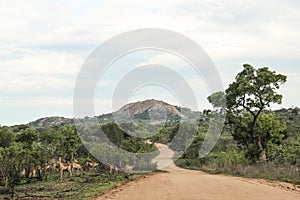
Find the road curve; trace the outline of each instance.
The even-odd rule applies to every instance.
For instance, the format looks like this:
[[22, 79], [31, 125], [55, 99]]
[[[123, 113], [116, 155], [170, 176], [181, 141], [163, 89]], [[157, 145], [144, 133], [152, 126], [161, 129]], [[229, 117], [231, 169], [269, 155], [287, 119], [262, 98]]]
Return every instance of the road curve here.
[[[220, 175], [211, 175], [203, 172], [178, 168], [173, 164], [165, 168], [169, 173], [160, 173], [140, 179], [137, 181], [133, 181], [110, 191], [98, 198], [98, 200], [102, 199], [119, 200], [272, 200], [300, 200], [300, 193], [285, 190], [281, 188], [261, 183], [257, 180], [242, 178]], [[167, 146], [159, 144], [159, 148], [161, 152], [167, 152], [166, 155], [160, 154], [160, 157], [156, 160], [159, 166], [164, 166], [167, 161], [163, 161], [164, 156], [169, 160], [170, 151]]]

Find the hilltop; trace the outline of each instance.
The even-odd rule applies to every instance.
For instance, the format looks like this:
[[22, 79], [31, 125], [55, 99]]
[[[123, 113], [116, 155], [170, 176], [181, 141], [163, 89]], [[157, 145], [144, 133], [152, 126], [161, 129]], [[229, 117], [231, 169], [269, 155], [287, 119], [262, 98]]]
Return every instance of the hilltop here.
[[27, 124], [30, 126], [58, 126], [70, 124], [74, 123], [74, 120], [69, 118], [54, 116], [53, 117], [49, 117], [41, 118], [37, 120], [33, 121]]
[[[169, 104], [163, 101], [152, 99], [151, 100], [147, 100], [129, 103], [123, 106], [117, 111], [112, 113], [104, 114], [96, 116], [101, 124], [109, 123], [114, 121], [113, 119], [126, 122], [130, 119], [137, 120], [150, 120], [160, 122], [172, 121], [187, 120], [194, 120], [198, 119], [201, 113], [197, 111], [193, 111], [188, 108], [184, 108], [174, 105]], [[56, 126], [70, 124], [74, 123], [73, 119], [63, 117], [59, 117], [48, 117], [42, 118], [31, 122], [27, 125], [36, 126]]]
[[153, 99], [150, 100], [140, 101], [132, 103], [127, 104], [122, 107], [117, 111], [113, 113], [115, 119], [121, 119], [125, 121], [125, 120], [132, 119], [139, 120], [168, 121], [178, 121], [181, 119], [192, 119], [190, 118], [196, 119], [200, 114], [200, 112], [195, 112], [188, 108], [184, 108], [166, 103], [166, 102]]

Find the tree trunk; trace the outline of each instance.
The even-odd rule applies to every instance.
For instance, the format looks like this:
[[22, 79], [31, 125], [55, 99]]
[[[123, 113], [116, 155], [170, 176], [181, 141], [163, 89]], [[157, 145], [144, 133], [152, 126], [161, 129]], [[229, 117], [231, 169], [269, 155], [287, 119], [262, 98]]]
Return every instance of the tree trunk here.
[[266, 151], [263, 146], [261, 142], [261, 140], [259, 136], [258, 137], [257, 144], [258, 148], [259, 154], [258, 153], [259, 158], [258, 162], [263, 164], [266, 163]]
[[257, 146], [258, 150], [258, 163], [266, 163], [266, 151], [262, 144], [262, 142], [260, 136], [256, 134], [256, 123], [258, 118], [261, 111], [260, 110], [256, 116], [254, 116], [252, 127], [251, 129], [252, 135], [253, 136]]

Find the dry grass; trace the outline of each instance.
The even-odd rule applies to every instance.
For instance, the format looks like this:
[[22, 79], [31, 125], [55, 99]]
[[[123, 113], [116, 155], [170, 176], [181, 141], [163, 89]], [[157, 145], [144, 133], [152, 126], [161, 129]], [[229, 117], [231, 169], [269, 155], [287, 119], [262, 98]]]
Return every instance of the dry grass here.
[[198, 161], [180, 159], [175, 162], [178, 166], [185, 168], [200, 170], [210, 173], [215, 174], [228, 174], [236, 176], [246, 177], [253, 178], [262, 178], [271, 180], [275, 180], [287, 182], [295, 184], [300, 185], [300, 167], [294, 166], [279, 166], [272, 163], [262, 164], [250, 165], [238, 164], [234, 164], [229, 162], [217, 163], [211, 162], [203, 164]]

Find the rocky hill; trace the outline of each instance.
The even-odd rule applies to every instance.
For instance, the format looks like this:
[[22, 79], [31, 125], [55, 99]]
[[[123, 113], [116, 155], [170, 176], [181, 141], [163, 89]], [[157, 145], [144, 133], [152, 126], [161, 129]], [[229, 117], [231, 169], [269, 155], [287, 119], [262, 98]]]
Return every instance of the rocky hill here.
[[44, 117], [46, 118], [41, 118], [35, 121], [28, 123], [28, 125], [33, 126], [57, 126], [71, 124], [75, 121], [74, 120], [69, 118], [59, 117]]
[[139, 101], [137, 102], [127, 104], [118, 110], [118, 111], [113, 113], [115, 120], [116, 118], [120, 119], [125, 120], [131, 119], [150, 120], [163, 120], [168, 118], [169, 119], [179, 119], [182, 117], [181, 110], [180, 108], [166, 103], [165, 102], [152, 99], [152, 100]]
[[[101, 124], [112, 122], [115, 120], [119, 121], [123, 121], [125, 122], [129, 120], [142, 120], [163, 121], [161, 122], [170, 121], [177, 121], [181, 119], [185, 120], [186, 119], [191, 120], [196, 119], [200, 116], [200, 112], [195, 112], [188, 108], [183, 108], [173, 105], [166, 103], [166, 102], [153, 99], [149, 100], [141, 101], [127, 104], [122, 107], [117, 111], [112, 113], [96, 116]], [[45, 117], [47, 118], [42, 118], [35, 121], [29, 123], [28, 125], [35, 126], [57, 126], [66, 124], [70, 124], [75, 121], [72, 119], [61, 117]]]

